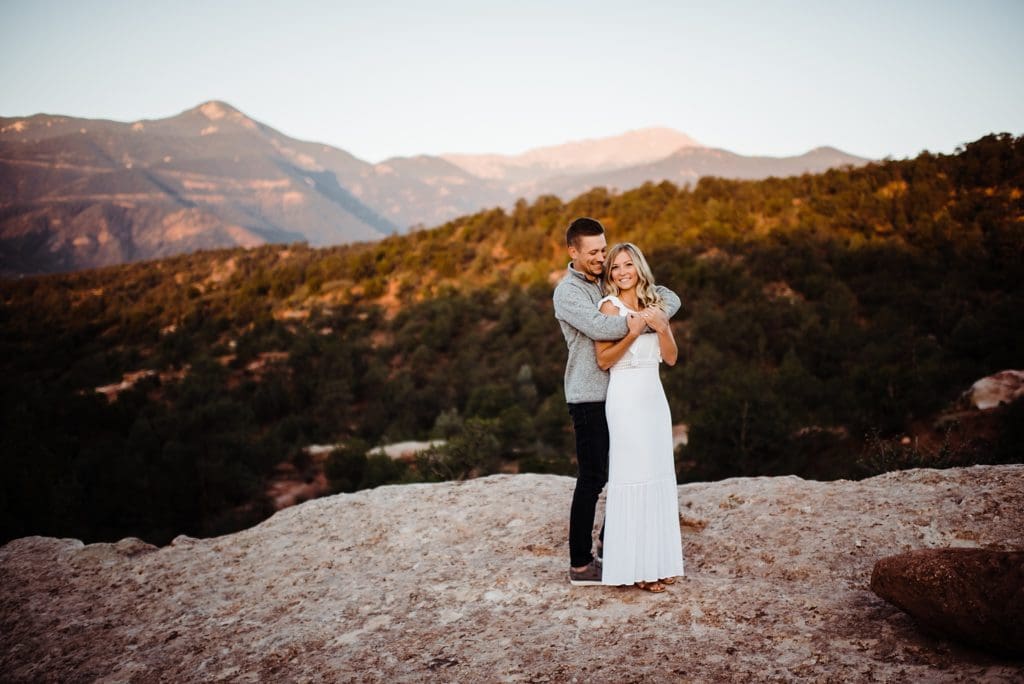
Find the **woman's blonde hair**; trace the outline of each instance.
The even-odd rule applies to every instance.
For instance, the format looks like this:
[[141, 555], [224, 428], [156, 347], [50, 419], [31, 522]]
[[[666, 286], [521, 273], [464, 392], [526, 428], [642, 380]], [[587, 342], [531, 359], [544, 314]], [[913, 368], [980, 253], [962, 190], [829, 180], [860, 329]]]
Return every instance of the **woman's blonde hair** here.
[[656, 290], [653, 274], [641, 250], [632, 243], [618, 243], [609, 250], [606, 257], [603, 278], [604, 293], [614, 296], [619, 295], [619, 289], [612, 280], [611, 276], [612, 266], [616, 257], [623, 251], [628, 252], [637, 271], [638, 281], [636, 286], [637, 298], [642, 308], [655, 307], [664, 308], [663, 301]]

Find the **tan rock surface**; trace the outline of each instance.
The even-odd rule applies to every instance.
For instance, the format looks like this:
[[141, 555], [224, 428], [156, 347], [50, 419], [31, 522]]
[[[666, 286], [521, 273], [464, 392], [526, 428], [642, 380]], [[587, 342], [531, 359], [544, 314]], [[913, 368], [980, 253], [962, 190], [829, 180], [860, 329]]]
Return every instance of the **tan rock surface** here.
[[920, 634], [907, 615], [874, 595], [867, 585], [876, 559], [912, 548], [956, 546], [1024, 549], [1024, 465], [897, 472], [858, 482], [821, 483], [792, 477], [735, 479], [679, 486], [688, 577], [659, 596], [628, 588], [572, 587], [565, 581], [567, 518], [573, 479], [558, 476], [504, 475], [457, 483], [393, 486], [319, 499], [282, 511], [253, 529], [204, 541], [181, 538], [159, 551], [133, 540], [84, 546], [78, 541], [36, 537], [15, 540], [0, 550], [0, 679], [7, 681], [573, 681], [979, 681], [1021, 681], [1024, 663], [1003, 660]]

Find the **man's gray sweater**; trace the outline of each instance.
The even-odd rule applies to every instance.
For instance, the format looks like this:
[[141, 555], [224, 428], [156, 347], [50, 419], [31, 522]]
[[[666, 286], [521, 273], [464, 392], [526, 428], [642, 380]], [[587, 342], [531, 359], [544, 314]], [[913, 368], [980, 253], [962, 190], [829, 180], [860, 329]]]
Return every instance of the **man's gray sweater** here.
[[[614, 341], [623, 338], [628, 330], [625, 317], [604, 315], [599, 311], [598, 303], [603, 296], [599, 282], [589, 281], [582, 273], [575, 270], [570, 262], [567, 274], [555, 288], [553, 298], [555, 317], [559, 322], [568, 347], [568, 357], [565, 373], [565, 394], [567, 403], [599, 402], [606, 399], [609, 376], [608, 372], [601, 370], [597, 363], [594, 341]], [[668, 316], [672, 318], [681, 306], [680, 298], [673, 292], [662, 286], [657, 286], [657, 290], [664, 301]]]

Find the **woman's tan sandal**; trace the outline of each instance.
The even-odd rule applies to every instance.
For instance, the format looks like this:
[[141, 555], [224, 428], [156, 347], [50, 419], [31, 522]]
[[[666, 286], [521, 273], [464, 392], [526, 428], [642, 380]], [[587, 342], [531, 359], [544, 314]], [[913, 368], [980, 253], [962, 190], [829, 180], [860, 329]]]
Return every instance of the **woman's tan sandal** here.
[[635, 583], [635, 586], [643, 590], [654, 593], [660, 593], [666, 590], [664, 585], [660, 581], [650, 582], [639, 581]]
[[675, 577], [669, 577], [667, 578], [663, 578], [659, 580], [658, 581], [662, 584], [667, 585], [671, 585], [675, 584], [677, 580], [676, 579]]

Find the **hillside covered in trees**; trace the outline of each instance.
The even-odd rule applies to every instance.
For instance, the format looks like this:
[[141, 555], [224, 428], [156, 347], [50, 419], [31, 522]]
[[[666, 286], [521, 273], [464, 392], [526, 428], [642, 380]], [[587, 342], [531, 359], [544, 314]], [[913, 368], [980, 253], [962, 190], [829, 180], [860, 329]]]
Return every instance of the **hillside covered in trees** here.
[[[600, 218], [613, 242], [629, 240], [643, 247], [660, 282], [679, 292], [685, 305], [674, 321], [681, 363], [661, 371], [675, 421], [689, 426], [689, 443], [676, 454], [680, 481], [788, 472], [818, 479], [865, 476], [891, 467], [1020, 461], [1024, 417], [1020, 401], [994, 411], [983, 430], [938, 429], [934, 422], [976, 378], [1020, 365], [1024, 339], [1024, 137], [989, 135], [949, 155], [931, 155], [814, 175], [759, 181], [700, 180], [694, 188], [652, 183], [617, 196], [597, 189], [566, 203], [549, 196], [371, 244], [315, 250], [301, 244], [209, 252], [84, 272], [0, 282], [2, 391], [0, 541], [33, 533], [107, 541], [130, 535], [163, 544], [178, 534], [211, 535], [251, 525], [270, 513], [263, 486], [274, 464], [286, 459], [307, 467], [306, 444], [343, 443], [326, 464], [334, 488], [346, 491], [388, 482], [470, 477], [513, 465], [521, 470], [572, 473], [572, 439], [561, 386], [565, 349], [551, 306], [551, 289], [565, 268], [564, 227], [580, 214]], [[371, 445], [434, 436], [449, 440], [410, 465], [365, 453]], [[116, 396], [95, 391], [138, 371], [152, 371]], [[944, 439], [901, 444], [901, 436], [939, 433]]]

